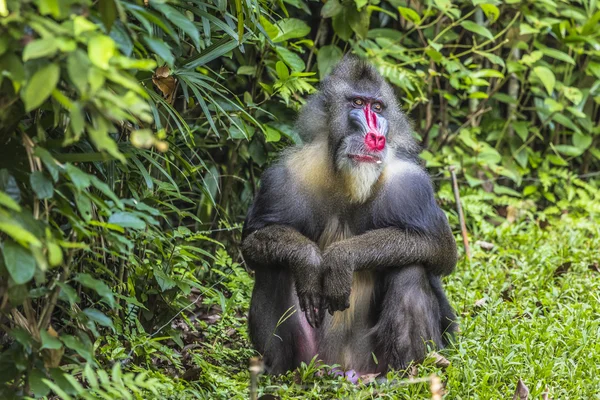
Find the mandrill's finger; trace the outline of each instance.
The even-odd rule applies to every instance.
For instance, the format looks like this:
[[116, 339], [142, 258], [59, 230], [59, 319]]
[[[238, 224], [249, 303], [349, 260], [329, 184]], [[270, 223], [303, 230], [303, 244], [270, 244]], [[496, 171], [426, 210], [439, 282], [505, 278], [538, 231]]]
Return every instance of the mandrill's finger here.
[[315, 328], [319, 328], [321, 323], [321, 320], [319, 314], [319, 301], [316, 295], [312, 295], [310, 300], [310, 307], [313, 313]]
[[301, 311], [306, 312], [307, 304], [307, 299], [303, 296], [299, 296], [299, 298], [298, 298]]
[[305, 311], [305, 316], [307, 321], [312, 328], [315, 328], [314, 315], [313, 311], [309, 308]]

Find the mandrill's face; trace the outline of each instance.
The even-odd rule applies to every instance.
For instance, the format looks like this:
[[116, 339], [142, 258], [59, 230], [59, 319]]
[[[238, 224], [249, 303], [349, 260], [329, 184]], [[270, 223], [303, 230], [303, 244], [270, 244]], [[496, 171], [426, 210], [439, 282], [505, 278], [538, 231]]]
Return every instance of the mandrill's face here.
[[387, 155], [387, 137], [389, 129], [388, 122], [384, 116], [385, 106], [381, 100], [374, 96], [364, 93], [347, 95], [346, 115], [347, 121], [346, 133], [341, 141], [336, 153], [337, 160], [336, 165], [340, 169], [371, 167], [375, 170], [381, 170]]
[[388, 142], [387, 137], [389, 129], [388, 120], [384, 117], [385, 111], [385, 104], [376, 96], [365, 93], [354, 93], [346, 97], [346, 131], [336, 152], [336, 167], [343, 174], [353, 201], [358, 202], [364, 202], [370, 195], [372, 187], [378, 179], [385, 165], [388, 154]]

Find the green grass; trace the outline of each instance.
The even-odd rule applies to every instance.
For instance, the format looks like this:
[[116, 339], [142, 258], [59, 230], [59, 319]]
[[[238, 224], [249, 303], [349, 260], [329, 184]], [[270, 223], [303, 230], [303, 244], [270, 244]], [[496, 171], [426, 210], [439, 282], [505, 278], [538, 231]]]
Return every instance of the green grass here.
[[[599, 221], [588, 217], [574, 217], [566, 214], [543, 228], [532, 222], [526, 222], [480, 227], [480, 236], [471, 240], [484, 240], [496, 244], [493, 250], [487, 252], [472, 244], [473, 257], [470, 262], [463, 257], [454, 274], [446, 280], [448, 294], [457, 312], [461, 329], [453, 346], [441, 352], [452, 364], [443, 371], [428, 362], [419, 368], [419, 377], [426, 378], [433, 373], [438, 374], [447, 387], [446, 399], [511, 399], [519, 378], [528, 386], [532, 398], [540, 398], [546, 387], [553, 399], [577, 399], [600, 398], [600, 343], [600, 273], [597, 269], [600, 234]], [[235, 300], [218, 323], [206, 326], [207, 337], [202, 347], [192, 352], [195, 362], [201, 369], [199, 379], [182, 386], [179, 396], [186, 392], [208, 398], [249, 398], [247, 358], [251, 353], [245, 330], [249, 291], [248, 278], [238, 270], [225, 284]], [[314, 376], [315, 369], [312, 365], [282, 377], [260, 376], [259, 395], [268, 393], [291, 399], [355, 398], [430, 399], [429, 383], [418, 380], [412, 383], [391, 373], [389, 378], [396, 383], [367, 386], [352, 385], [340, 378], [318, 378]]]

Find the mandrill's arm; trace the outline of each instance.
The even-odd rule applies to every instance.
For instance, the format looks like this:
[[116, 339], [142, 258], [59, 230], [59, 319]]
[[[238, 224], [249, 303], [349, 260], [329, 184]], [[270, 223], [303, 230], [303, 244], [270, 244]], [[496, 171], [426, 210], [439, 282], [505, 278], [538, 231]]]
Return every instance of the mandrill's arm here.
[[290, 204], [290, 199], [297, 199], [299, 195], [289, 185], [285, 169], [276, 165], [263, 173], [261, 188], [250, 210], [244, 226], [241, 250], [245, 261], [251, 269], [284, 269], [289, 271], [294, 280], [300, 307], [306, 314], [307, 319], [311, 326], [317, 326], [322, 318], [318, 315], [323, 312], [321, 305], [322, 256], [319, 246], [292, 226], [298, 226], [298, 221], [309, 222], [305, 203], [299, 201], [296, 205]]
[[280, 225], [271, 225], [249, 234], [242, 242], [242, 252], [244, 259], [251, 268], [284, 268], [289, 270], [293, 276], [301, 310], [306, 313], [307, 319], [311, 326], [318, 327], [322, 318], [318, 315], [324, 311], [321, 305], [321, 293], [322, 259], [321, 252], [316, 244], [291, 227]]
[[446, 275], [452, 272], [457, 262], [457, 253], [455, 240], [446, 217], [435, 202], [431, 185], [428, 176], [422, 171], [415, 169], [411, 172], [395, 177], [373, 202], [371, 212], [373, 219], [372, 229], [363, 234], [335, 243], [329, 247], [323, 256], [324, 274], [324, 294], [330, 312], [346, 309], [349, 305], [349, 294], [354, 270], [383, 270], [390, 268], [399, 268], [416, 264], [422, 265], [433, 275]]

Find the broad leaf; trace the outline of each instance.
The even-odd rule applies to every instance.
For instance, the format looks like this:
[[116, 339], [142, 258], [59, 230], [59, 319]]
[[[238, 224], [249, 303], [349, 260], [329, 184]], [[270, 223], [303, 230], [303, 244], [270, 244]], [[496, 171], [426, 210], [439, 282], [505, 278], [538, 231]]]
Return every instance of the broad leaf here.
[[115, 55], [116, 49], [116, 45], [112, 38], [108, 36], [104, 35], [97, 35], [90, 40], [88, 44], [88, 56], [90, 60], [93, 64], [99, 68], [104, 70], [108, 69], [110, 59]]
[[303, 38], [307, 36], [310, 32], [310, 27], [304, 22], [298, 19], [292, 18], [288, 18], [280, 21], [276, 24], [280, 30], [280, 32], [273, 40], [275, 43], [297, 38]]
[[533, 69], [533, 71], [540, 80], [546, 89], [549, 95], [551, 95], [554, 89], [556, 80], [553, 72], [549, 68], [542, 66], [538, 66]]
[[419, 25], [421, 22], [421, 18], [417, 12], [410, 8], [404, 7], [398, 7], [398, 10], [401, 16], [407, 20], [412, 22], [416, 25]]
[[34, 257], [29, 250], [11, 240], [4, 240], [2, 251], [6, 268], [14, 282], [18, 285], [27, 283], [33, 278], [36, 268], [36, 263]]
[[334, 45], [326, 45], [319, 49], [317, 56], [318, 67], [319, 73], [320, 78], [323, 79], [331, 70], [342, 58], [343, 54], [342, 50], [338, 47]]
[[122, 227], [140, 230], [145, 228], [146, 226], [145, 222], [141, 219], [133, 214], [128, 212], [119, 212], [112, 214], [109, 218], [108, 222]]
[[486, 38], [494, 41], [494, 37], [490, 31], [486, 28], [472, 21], [470, 21], [466, 20], [461, 23], [461, 26], [467, 30], [473, 32]]
[[50, 56], [54, 55], [58, 49], [57, 44], [55, 38], [47, 38], [45, 39], [41, 39], [35, 40], [27, 44], [23, 52], [23, 61], [27, 61], [31, 59]]
[[498, 7], [492, 4], [480, 4], [479, 6], [483, 11], [486, 16], [492, 23], [496, 21], [499, 18], [500, 14]]
[[48, 64], [37, 71], [30, 80], [22, 94], [22, 99], [25, 105], [26, 112], [29, 112], [43, 104], [44, 102], [50, 95], [57, 85], [60, 75], [60, 67], [56, 64]]
[[38, 199], [47, 199], [53, 197], [53, 186], [52, 181], [47, 178], [42, 172], [38, 171], [34, 171], [30, 176], [30, 184]]

